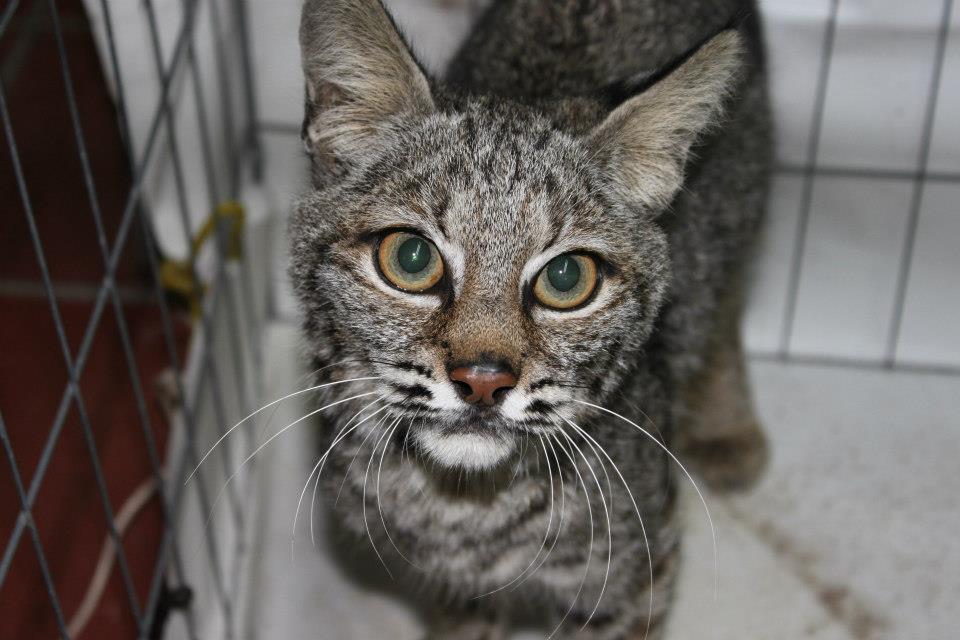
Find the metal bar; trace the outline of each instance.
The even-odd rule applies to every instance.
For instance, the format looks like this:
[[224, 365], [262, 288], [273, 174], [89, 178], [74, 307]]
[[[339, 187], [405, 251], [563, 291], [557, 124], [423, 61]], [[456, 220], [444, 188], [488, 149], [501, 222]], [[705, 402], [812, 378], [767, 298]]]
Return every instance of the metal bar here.
[[[162, 109], [158, 107], [152, 118], [143, 152], [133, 175], [132, 185], [116, 235], [109, 265], [114, 270], [120, 258], [146, 174], [146, 168], [153, 154], [161, 122]], [[78, 375], [82, 372], [106, 303], [107, 291], [102, 285], [93, 305], [93, 309], [76, 356], [75, 363]], [[192, 28], [193, 22], [193, 14], [189, 13], [184, 15], [184, 26], [176, 42], [171, 62], [164, 75], [161, 84], [161, 98], [165, 99], [169, 92], [169, 88], [185, 48], [184, 43]], [[31, 493], [39, 483], [31, 482]]]
[[854, 358], [791, 354], [785, 361], [778, 352], [749, 352], [748, 359], [760, 362], [785, 362], [798, 365], [823, 366], [879, 371], [885, 373], [894, 373], [899, 372], [913, 374], [950, 376], [960, 376], [960, 366], [942, 365], [944, 366], [897, 361], [892, 367], [884, 367], [881, 362], [874, 360], [867, 360]]
[[[210, 339], [213, 333], [208, 321], [213, 315], [217, 307], [218, 290], [220, 286], [219, 281], [213, 289], [208, 305], [208, 311], [204, 312], [202, 319], [202, 328], [204, 340], [202, 361], [198, 378], [195, 404], [192, 406], [181, 379], [177, 378], [178, 387], [182, 403], [181, 408], [188, 424], [196, 424], [195, 418], [201, 395], [200, 391], [207, 376], [211, 377], [211, 392], [214, 396], [214, 408], [219, 436], [225, 432], [223, 407], [219, 392], [219, 383], [216, 377], [216, 370], [211, 360]], [[223, 583], [225, 575], [224, 566], [217, 551], [218, 547], [212, 527], [204, 527], [214, 573], [214, 582], [227, 625], [227, 638], [233, 638], [232, 617], [233, 607], [227, 590]], [[148, 597], [147, 611], [152, 611], [157, 606], [162, 585], [160, 557]], [[214, 509], [202, 481], [198, 479], [196, 483], [200, 498], [200, 506], [204, 519], [209, 519]], [[187, 443], [188, 458], [192, 465], [198, 464], [200, 460], [193, 437], [195, 429], [190, 427]], [[242, 514], [238, 508], [233, 511], [238, 528], [242, 527]], [[174, 491], [175, 500], [178, 505], [182, 496], [183, 486], [177, 486]], [[177, 473], [170, 476], [178, 479], [183, 476], [183, 463], [181, 462]], [[150, 268], [159, 283], [159, 272], [154, 261]], [[173, 336], [168, 332], [166, 338], [168, 344], [173, 344]], [[229, 477], [229, 467], [224, 466], [224, 473]], [[179, 356], [174, 365], [179, 371]], [[227, 492], [228, 502], [231, 494]]]
[[[5, 452], [21, 507], [19, 520], [25, 522], [31, 533], [31, 537], [37, 557], [46, 590], [54, 611], [54, 615], [61, 638], [65, 639], [69, 638], [67, 631], [65, 618], [56, 592], [56, 588], [44, 553], [42, 544], [29, 506], [12, 445], [5, 424], [2, 413], [0, 411], [0, 441]], [[0, 579], [0, 586], [4, 581]]]
[[[212, 289], [211, 313], [207, 314], [204, 319], [203, 333], [207, 348], [204, 355], [204, 366], [211, 378], [211, 392], [213, 397], [217, 428], [217, 436], [222, 437], [226, 434], [227, 424], [226, 414], [218, 371], [212, 358], [212, 339], [214, 334], [212, 325], [213, 311], [216, 309], [220, 290], [226, 286], [226, 274], [223, 261], [220, 260]], [[225, 488], [228, 499], [233, 495], [237, 505], [233, 510], [234, 525], [237, 533], [233, 556], [234, 563], [238, 563], [242, 557], [245, 550], [243, 542], [246, 525], [243, 511], [239, 507], [239, 501], [236, 497], [236, 484], [229, 482]], [[229, 446], [225, 446], [225, 456], [230, 458], [230, 465], [225, 467], [224, 478], [230, 479], [238, 468], [229, 455]], [[233, 638], [235, 634], [232, 617], [227, 613], [226, 618], [226, 632], [228, 638]], [[232, 602], [228, 596], [227, 601]]]
[[20, 4], [20, 0], [10, 0], [9, 3], [0, 15], [0, 39], [4, 35], [12, 19]]
[[[182, 28], [176, 42], [170, 64], [165, 70], [161, 61], [157, 62], [161, 85], [161, 102], [153, 117], [140, 160], [134, 165], [133, 182], [123, 213], [112, 251], [108, 246], [98, 207], [95, 187], [89, 167], [78, 118], [74, 117], [75, 133], [78, 139], [78, 147], [86, 172], [84, 178], [97, 225], [98, 240], [105, 257], [107, 273], [100, 285], [91, 315], [73, 367], [78, 379], [84, 367], [108, 297], [112, 297], [119, 324], [123, 326], [124, 349], [129, 369], [133, 355], [122, 309], [117, 296], [118, 292], [115, 280], [116, 268], [134, 215], [139, 217], [144, 228], [146, 241], [149, 242], [151, 230], [140, 200], [146, 169], [155, 149], [158, 132], [164, 118], [173, 126], [173, 118], [168, 105], [170, 86], [180, 67], [182, 58], [185, 53], [185, 43], [190, 43], [196, 12], [196, 2], [187, 2]], [[24, 506], [28, 508], [34, 503], [52, 453], [61, 431], [72, 399], [76, 399], [81, 413], [85, 415], [85, 409], [78, 385], [67, 385], [59, 410], [32, 483], [30, 494], [23, 494]], [[175, 361], [177, 383], [183, 397], [185, 397], [170, 317], [159, 281], [155, 251], [147, 250], [155, 280], [155, 290], [160, 301], [167, 347]], [[174, 490], [174, 505], [169, 511], [172, 517], [165, 518], [167, 527], [161, 546], [161, 551], [154, 577], [162, 580], [165, 559], [169, 550], [177, 543], [168, 525], [176, 515], [183, 490]], [[118, 93], [118, 107], [122, 132], [129, 147], [130, 141], [122, 95], [122, 84], [119, 77], [115, 46], [111, 32], [108, 36]], [[205, 356], [205, 368], [213, 380], [214, 396], [219, 422], [223, 422], [224, 409], [215, 365], [207, 352]], [[193, 422], [190, 408], [184, 407], [184, 412], [188, 435], [185, 455], [178, 459], [178, 466], [182, 467], [188, 459], [197, 460], [194, 440], [195, 429], [188, 425]], [[207, 531], [207, 539], [210, 549], [210, 558], [214, 571], [218, 578], [223, 575], [217, 556], [217, 547], [212, 531]], [[158, 597], [152, 595], [148, 600], [148, 615], [141, 619], [133, 606], [143, 636], [150, 625], [143, 621], [152, 621]], [[144, 421], [145, 411], [145, 399], [142, 393], [142, 386], [138, 377], [134, 382], [135, 390], [139, 391], [137, 401], [143, 427], [149, 431], [149, 422]], [[229, 600], [222, 585], [218, 586], [225, 604], [225, 613], [228, 623], [232, 624]], [[100, 471], [92, 434], [88, 441], [88, 447], [92, 449], [95, 472]], [[204, 319], [208, 341], [213, 337], [210, 312]], [[154, 444], [150, 452], [154, 469], [158, 469], [159, 458]], [[52, 307], [56, 308], [56, 298], [49, 280], [47, 285]], [[219, 286], [223, 286], [224, 273], [221, 253], [221, 260], [218, 274]], [[210, 503], [204, 498], [205, 490], [202, 482], [196, 484], [201, 495], [200, 503]], [[8, 4], [2, 19], [7, 22], [14, 9]], [[5, 113], [4, 125], [12, 135], [12, 128], [9, 123], [9, 114]], [[14, 533], [18, 540], [27, 525], [20, 525]], [[12, 556], [17, 544], [8, 546], [5, 556]], [[109, 16], [109, 10], [103, 0], [101, 0], [105, 15]], [[65, 75], [69, 76], [65, 56], [63, 62]], [[49, 0], [51, 8], [55, 11], [54, 0]], [[237, 516], [242, 525], [242, 515], [238, 511]], [[122, 548], [118, 548], [118, 557], [122, 557]], [[4, 569], [0, 574], [0, 584], [3, 580]], [[248, 125], [248, 132], [253, 131], [253, 127]], [[25, 184], [21, 194], [26, 195]], [[182, 189], [179, 194], [183, 205]], [[72, 92], [68, 85], [68, 98]], [[17, 151], [14, 144], [10, 151]], [[150, 589], [155, 594], [159, 589]], [[112, 514], [108, 519], [112, 525]], [[112, 26], [108, 26], [108, 31], [112, 31]], [[105, 504], [109, 508], [108, 498]]]
[[[797, 232], [793, 252], [779, 350], [782, 358], [789, 356], [789, 348], [794, 326], [803, 260], [811, 213], [814, 182], [814, 173], [808, 170], [804, 175]], [[836, 36], [838, 15], [840, 0], [832, 0], [823, 41], [814, 110], [806, 161], [810, 167], [816, 164], [818, 158], [826, 96]]]
[[[39, 259], [39, 267], [51, 313], [55, 320], [60, 317], [50, 275], [46, 263], [42, 258], [43, 252], [39, 242], [39, 236], [32, 210], [32, 206], [25, 180], [6, 101], [5, 90], [0, 80], [0, 113], [21, 201], [27, 213], [27, 221], [34, 250]], [[42, 452], [27, 495], [27, 509], [32, 509], [42, 481], [63, 428], [72, 397], [72, 387], [68, 383]], [[23, 532], [25, 524], [23, 520], [18, 520], [4, 554], [3, 560], [0, 564], [0, 585], [4, 581], [13, 557], [13, 552]], [[54, 322], [61, 351], [66, 343], [62, 323]], [[62, 351], [63, 356], [69, 359], [69, 351]]]
[[251, 50], [252, 46], [246, 4], [245, 0], [234, 0], [241, 52], [241, 63], [243, 68], [244, 86], [244, 93], [247, 110], [247, 128], [246, 135], [248, 147], [253, 157], [253, 177], [256, 182], [262, 181], [263, 175], [262, 148], [258, 134], [258, 114], [256, 98], [253, 82], [253, 70]]
[[[134, 172], [133, 182], [116, 237], [108, 268], [116, 268], [144, 180], [147, 166], [154, 151], [163, 113], [159, 106], [152, 118], [143, 152]], [[69, 385], [66, 389], [32, 481], [27, 497], [30, 508], [35, 502], [55, 446], [63, 427], [74, 389]], [[184, 44], [191, 33], [194, 22], [195, 2], [185, 14], [183, 26], [176, 42], [170, 65], [163, 71], [161, 79], [161, 98], [165, 100], [185, 49]], [[101, 286], [74, 365], [74, 370], [78, 376], [82, 371], [106, 302], [107, 288]], [[12, 127], [2, 89], [0, 84], [0, 106], [11, 152], [18, 184], [25, 206], [29, 207], [29, 200], [14, 142]], [[17, 524], [0, 565], [0, 582], [2, 582], [12, 561], [12, 553], [25, 527], [21, 519]], [[41, 269], [48, 292], [53, 291], [49, 276], [44, 264]], [[51, 308], [56, 312], [55, 298], [50, 297]], [[38, 238], [35, 227], [33, 237]]]
[[[184, 460], [196, 465], [199, 460], [196, 448], [196, 424], [194, 410], [189, 404], [185, 386], [181, 375], [182, 367], [177, 349], [171, 316], [160, 279], [157, 257], [158, 251], [152, 245], [147, 250], [149, 267], [160, 307], [164, 339], [171, 363], [178, 394], [182, 401], [181, 409], [186, 435], [184, 453], [170, 475], [174, 485], [171, 510], [175, 518], [179, 511], [185, 487], [182, 483]], [[203, 533], [208, 547], [208, 556], [215, 578], [214, 583], [226, 616], [230, 616], [231, 608], [221, 580], [222, 573], [222, 563], [219, 557], [219, 549], [214, 532], [208, 526]], [[167, 543], [163, 542], [155, 568], [154, 575], [148, 594], [145, 617], [151, 621], [156, 612], [162, 585]], [[199, 505], [204, 517], [211, 512], [212, 506], [203, 481], [194, 482], [197, 488]], [[140, 218], [144, 229], [146, 241], [150, 243], [149, 224], [146, 212], [142, 210]], [[198, 395], [203, 382], [202, 375], [197, 380]]]
[[[245, 305], [244, 311], [249, 319], [251, 332], [254, 338], [251, 349], [256, 371], [262, 371], [262, 356], [259, 343], [261, 332], [259, 319], [253, 306], [252, 277], [249, 266], [249, 257], [244, 251], [239, 259], [242, 276], [240, 282], [242, 288]], [[226, 64], [227, 57], [224, 51], [224, 35], [217, 1], [210, 4], [211, 16], [211, 27], [214, 43], [221, 95], [232, 97], [233, 93], [229, 70]], [[225, 98], [221, 103], [223, 107], [224, 128], [228, 147], [227, 154], [232, 159], [237, 159], [231, 165], [228, 198], [239, 199], [241, 195], [239, 186], [242, 163], [241, 153], [237, 153], [232, 137], [236, 134], [231, 100]], [[255, 161], [259, 162], [259, 131], [253, 131], [254, 139], [257, 146]], [[255, 376], [258, 393], [262, 393], [261, 380]], [[244, 79], [246, 85], [252, 86], [253, 79], [247, 75]], [[242, 29], [239, 38], [245, 41], [248, 36]], [[247, 66], [243, 68], [245, 75], [251, 71]], [[251, 120], [251, 127], [257, 123]], [[231, 293], [230, 300], [236, 300]]]
[[[190, 270], [195, 282], [200, 282], [196, 266], [196, 256], [193, 247], [191, 228], [189, 217], [189, 204], [187, 200], [181, 160], [177, 138], [175, 116], [167, 96], [163, 96], [160, 107], [162, 116], [166, 119], [167, 142], [170, 149], [182, 228], [188, 249]], [[154, 8], [151, 0], [145, 0], [154, 64], [158, 75], [162, 80], [163, 66], [158, 27]], [[204, 347], [203, 361], [210, 370], [215, 398], [216, 421], [221, 425], [224, 421], [224, 415], [219, 397], [219, 381], [215, 364], [211, 361], [209, 344]], [[227, 635], [232, 638], [232, 605], [222, 582], [225, 576], [218, 569], [215, 576], [218, 591], [222, 594], [222, 604], [227, 625]], [[230, 487], [227, 498], [234, 518], [241, 530], [243, 521], [238, 498], [234, 488]], [[202, 321], [206, 341], [213, 333], [208, 329], [216, 307], [215, 301], [204, 311]], [[232, 458], [228, 447], [220, 457], [223, 464], [225, 473], [229, 476]], [[183, 43], [187, 62], [192, 58], [193, 45], [191, 32]], [[189, 0], [185, 4], [185, 14], [195, 14], [196, 0]]]
[[891, 324], [885, 352], [885, 366], [890, 367], [894, 365], [900, 337], [918, 227], [926, 184], [927, 171], [929, 166], [933, 131], [935, 124], [946, 49], [948, 44], [953, 4], [953, 0], [944, 0], [931, 75], [918, 157], [918, 175], [914, 181], [900, 264], [897, 277]]
[[[138, 413], [146, 447], [163, 514], [163, 541], [170, 540], [173, 546], [173, 566], [177, 582], [184, 584], [183, 560], [172, 526], [173, 518], [163, 474], [161, 461], [153, 435], [153, 428], [146, 405], [146, 401], [122, 306], [114, 279], [112, 283], [113, 302], [125, 358], [133, 389]], [[109, 262], [109, 251], [91, 169], [87, 157], [86, 147], [67, 67], [64, 65], [70, 109], [88, 190], [104, 261]], [[105, 0], [101, 1], [108, 42], [108, 51], [117, 94], [116, 98], [118, 127], [127, 157], [133, 159], [132, 140], [129, 129], [125, 96], [115, 44], [110, 9]], [[186, 614], [188, 634], [194, 639], [198, 638], [191, 611]], [[153, 616], [144, 616], [144, 622], [141, 626], [141, 636], [153, 627]], [[142, 202], [138, 198], [137, 211], [140, 216], [144, 215]], [[146, 246], [148, 253], [152, 247]]]
[[908, 181], [915, 181], [921, 179], [931, 182], [960, 183], [960, 173], [948, 172], [935, 172], [929, 171], [922, 175], [919, 171], [912, 171], [865, 167], [826, 165], [801, 165], [782, 163], [774, 167], [776, 172], [793, 175], [798, 174], [804, 175], [812, 174], [816, 177], [830, 177], [860, 179], [878, 179]]
[[[217, 0], [213, 0], [210, 4], [210, 24], [216, 64], [219, 92], [222, 97], [220, 104], [221, 108], [222, 128], [225, 133], [224, 140], [226, 146], [227, 160], [230, 166], [228, 187], [227, 191], [232, 198], [239, 190], [241, 155], [238, 151], [234, 138], [237, 134], [236, 125], [232, 105], [233, 89], [226, 61], [227, 57], [224, 51], [224, 35]], [[241, 140], [241, 147], [245, 145], [246, 140]], [[196, 74], [196, 62], [194, 68]]]
[[[136, 407], [154, 479], [160, 498], [165, 534], [174, 538], [174, 555], [173, 564], [178, 583], [183, 583], [183, 572], [181, 555], [170, 527], [170, 518], [160, 460], [153, 435], [153, 428], [146, 405], [146, 401], [124, 312], [117, 288], [115, 273], [108, 272], [108, 282], [125, 360], [133, 389]], [[73, 84], [59, 23], [57, 19], [53, 22], [55, 38], [57, 42], [69, 109], [85, 183], [102, 257], [108, 269], [110, 253], [94, 178], [80, 118]], [[104, 17], [106, 22], [112, 62], [118, 94], [119, 128], [129, 157], [129, 131], [126, 127], [125, 101], [121, 95], [122, 91], [108, 7], [103, 1]], [[141, 633], [151, 628], [151, 620], [144, 619], [140, 621]], [[51, 8], [56, 16], [56, 9], [51, 0]]]
[[[188, 252], [188, 258], [192, 277], [196, 283], [201, 282], [196, 267], [196, 256], [193, 246], [193, 241], [189, 216], [189, 204], [187, 199], [181, 159], [176, 131], [175, 115], [169, 102], [166, 98], [160, 107], [167, 120], [167, 140], [171, 153], [171, 160], [174, 171], [175, 185], [178, 197], [181, 225]], [[154, 61], [158, 76], [162, 71], [162, 55], [155, 11], [151, 0], [144, 0], [150, 30]], [[238, 523], [242, 520], [239, 514], [239, 499], [232, 490], [228, 497]], [[225, 470], [229, 475], [229, 467], [233, 463], [228, 449], [221, 458], [225, 466]], [[204, 314], [203, 323], [207, 327], [211, 317], [215, 312], [217, 306], [212, 306], [208, 313]], [[186, 59], [189, 60], [192, 46], [192, 35], [185, 41]], [[213, 380], [219, 385], [215, 364], [211, 363]], [[197, 6], [197, 0], [188, 0], [190, 6]], [[204, 358], [209, 358], [209, 350], [205, 350]], [[216, 417], [222, 423], [224, 418], [222, 414]]]
[[[227, 420], [222, 395], [222, 387], [217, 368], [212, 356], [212, 339], [214, 335], [212, 324], [214, 315], [218, 307], [220, 288], [224, 286], [224, 270], [222, 260], [218, 267], [213, 283], [210, 303], [201, 320], [202, 330], [205, 342], [201, 368], [211, 379], [211, 393], [213, 397], [215, 420], [218, 436], [224, 436]], [[242, 532], [245, 527], [244, 517], [235, 485], [231, 484], [226, 490], [226, 497], [237, 532]], [[232, 604], [225, 588], [221, 585], [225, 597], [224, 604], [228, 638], [234, 637], [232, 615]], [[231, 469], [236, 468], [229, 447], [223, 447], [221, 458], [225, 477], [231, 477]], [[196, 401], [199, 403], [199, 393]], [[206, 517], [210, 515], [209, 509]]]
[[[24, 178], [4, 92], [0, 82], [0, 107], [22, 202], [26, 216], [35, 254], [47, 292], [52, 318], [55, 326], [61, 352], [68, 374], [68, 389], [76, 402], [86, 446], [91, 459], [98, 491], [107, 522], [108, 533], [116, 549], [117, 560], [129, 604], [139, 627], [142, 622], [134, 586], [120, 537], [115, 526], [115, 520], [91, 427], [79, 384], [79, 378], [65, 333], [65, 329], [56, 299], [29, 195]], [[49, 0], [55, 27], [58, 23], [54, 0]]]
[[[49, 432], [43, 448], [27, 494], [27, 503], [31, 508], [35, 501], [43, 478], [64, 425], [72, 396], [68, 386], [63, 395], [54, 420], [54, 426]], [[15, 549], [25, 529], [25, 521], [18, 519], [15, 525], [0, 563], [0, 585], [2, 585], [12, 562]]]
[[[194, 85], [195, 104], [200, 130], [201, 149], [211, 211], [216, 211], [222, 201], [217, 187], [216, 178], [213, 172], [214, 161], [212, 145], [207, 116], [206, 105], [200, 80], [200, 74], [193, 45], [191, 41], [188, 45], [187, 59]], [[225, 283], [225, 296], [228, 307], [227, 316], [231, 331], [234, 368], [237, 378], [237, 386], [245, 415], [250, 412], [245, 367], [243, 360], [243, 350], [240, 342], [236, 323], [237, 307], [231, 288]], [[217, 218], [214, 236], [217, 247], [218, 268], [223, 268], [228, 252], [221, 222]]]

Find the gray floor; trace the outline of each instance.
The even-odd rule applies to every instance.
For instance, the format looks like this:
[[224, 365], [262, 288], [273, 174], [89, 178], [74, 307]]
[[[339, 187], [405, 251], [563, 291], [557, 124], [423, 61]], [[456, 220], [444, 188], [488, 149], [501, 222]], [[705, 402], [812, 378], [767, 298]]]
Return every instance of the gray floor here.
[[[750, 495], [735, 499], [707, 496], [717, 528], [720, 554], [719, 597], [715, 599], [710, 535], [700, 503], [688, 492], [686, 503], [688, 527], [683, 573], [669, 638], [724, 640], [888, 640], [946, 640], [957, 637], [955, 605], [960, 601], [960, 547], [954, 537], [960, 526], [956, 496], [960, 450], [960, 377], [952, 377], [755, 362], [752, 367], [759, 409], [775, 443], [775, 460], [767, 479]], [[257, 622], [260, 639], [415, 639], [420, 633], [419, 619], [385, 588], [358, 583], [331, 554], [321, 522], [317, 550], [311, 549], [309, 527], [299, 525], [291, 556], [291, 524], [298, 497], [313, 457], [305, 427], [280, 438], [264, 457], [264, 534], [259, 581]], [[290, 325], [275, 325], [270, 336], [269, 392], [273, 398], [298, 388], [297, 333]], [[295, 419], [301, 406], [291, 400], [274, 419], [275, 428]], [[535, 638], [543, 635], [530, 632], [517, 637]]]

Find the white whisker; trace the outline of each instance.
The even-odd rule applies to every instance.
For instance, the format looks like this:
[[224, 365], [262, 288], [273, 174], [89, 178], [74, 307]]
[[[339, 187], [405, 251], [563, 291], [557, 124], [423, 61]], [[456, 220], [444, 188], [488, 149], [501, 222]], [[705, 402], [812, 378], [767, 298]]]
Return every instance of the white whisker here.
[[263, 406], [245, 417], [225, 432], [210, 448], [201, 458], [196, 466], [185, 481], [185, 485], [193, 478], [205, 461], [218, 446], [234, 431], [248, 420], [270, 407], [275, 405], [289, 398], [305, 393], [332, 386], [353, 382], [375, 380], [381, 378], [378, 376], [373, 377], [363, 377], [321, 384], [302, 389], [279, 398]]
[[649, 581], [650, 587], [649, 610], [647, 620], [647, 628], [644, 636], [644, 640], [648, 637], [653, 618], [654, 602], [654, 576], [652, 554], [644, 522], [638, 506], [631, 489], [617, 466], [600, 444], [585, 430], [569, 420], [561, 416], [565, 421], [590, 443], [592, 447], [606, 458], [623, 485], [633, 506], [638, 518], [648, 558]]
[[[310, 516], [310, 534], [312, 546], [316, 549], [315, 534], [314, 530], [315, 526], [314, 507], [316, 499], [316, 492], [325, 462], [335, 446], [366, 421], [387, 408], [386, 406], [382, 407], [364, 418], [353, 427], [347, 430], [351, 423], [365, 411], [376, 403], [383, 400], [388, 396], [384, 395], [377, 398], [354, 414], [335, 437], [330, 446], [318, 461], [315, 467], [317, 475], [311, 503]], [[300, 496], [291, 533], [295, 533], [297, 519], [303, 497], [310, 480], [309, 475], [306, 484]]]
[[634, 422], [616, 412], [606, 408], [589, 402], [573, 399], [572, 401], [601, 411], [621, 419], [644, 434], [656, 443], [679, 467], [687, 477], [697, 494], [704, 508], [711, 531], [714, 555], [715, 599], [719, 599], [719, 559], [716, 531], [708, 505], [701, 491], [691, 475], [675, 455], [661, 441], [654, 437], [645, 429]]
[[[603, 583], [596, 603], [593, 609], [582, 626], [581, 630], [585, 629], [596, 612], [601, 602], [609, 578], [612, 556], [612, 535], [610, 515], [607, 503], [604, 497], [601, 485], [595, 472], [591, 464], [581, 449], [566, 432], [558, 424], [558, 429], [563, 436], [567, 439], [572, 449], [578, 452], [580, 456], [584, 461], [598, 488], [605, 514], [607, 527], [608, 546], [607, 561]], [[612, 505], [612, 495], [610, 498]]]
[[[383, 434], [379, 437], [374, 445], [365, 471], [362, 492], [362, 515], [364, 526], [367, 536], [376, 555], [392, 580], [395, 580], [393, 574], [389, 568], [376, 545], [370, 532], [367, 515], [366, 503], [367, 489], [367, 482], [372, 463], [380, 444], [399, 422], [401, 418], [399, 416], [394, 423], [389, 427], [385, 429]], [[389, 440], [386, 440], [385, 447], [389, 446]]]
[[535, 564], [544, 550], [551, 531], [554, 509], [554, 485], [552, 472], [552, 468], [543, 439], [543, 435], [537, 434], [544, 452], [548, 468], [548, 475], [550, 483], [550, 507], [547, 526], [540, 546], [535, 555], [522, 571], [509, 582], [493, 590], [474, 597], [473, 599], [478, 599], [501, 591], [522, 580], [525, 575]]
[[557, 543], [562, 532], [565, 513], [565, 483], [562, 470], [559, 466], [559, 457], [553, 444], [552, 439], [548, 436], [546, 441], [549, 446], [554, 458], [557, 462], [557, 471], [560, 483], [560, 494], [561, 502], [557, 533], [549, 548], [543, 558], [531, 572], [516, 584], [513, 588], [514, 590], [539, 570], [547, 561]]
[[272, 436], [257, 448], [254, 452], [244, 459], [233, 473], [228, 478], [219, 492], [210, 509], [210, 513], [207, 520], [208, 525], [215, 509], [222, 497], [225, 491], [230, 484], [239, 474], [242, 469], [267, 446], [288, 430], [297, 424], [325, 410], [337, 405], [342, 404], [363, 397], [375, 394], [379, 392], [367, 392], [362, 394], [358, 394], [347, 398], [330, 403], [320, 408], [310, 412], [287, 425]]
[[[366, 443], [389, 418], [389, 414], [385, 414], [381, 419], [376, 422], [363, 439], [352, 457], [350, 462], [345, 469], [334, 502], [334, 506], [339, 505], [340, 498], [352, 467]], [[386, 409], [387, 407], [382, 408]]]
[[594, 544], [594, 525], [591, 502], [588, 488], [571, 453], [567, 451], [560, 440], [554, 437], [557, 445], [564, 453], [573, 467], [578, 480], [578, 485], [583, 487], [590, 524], [589, 547], [583, 575], [577, 591], [569, 607], [562, 618], [546, 639], [549, 640], [555, 635], [573, 610], [582, 592], [589, 571]]
[[[259, 442], [266, 434], [273, 419], [280, 408], [281, 404], [279, 402], [273, 406], [273, 408], [264, 425], [259, 430], [255, 441]], [[293, 386], [298, 387], [305, 383], [319, 372], [320, 369], [306, 372], [297, 378]]]
[[424, 569], [412, 561], [400, 550], [390, 534], [382, 509], [382, 504], [380, 499], [381, 491], [381, 477], [384, 459], [390, 441], [399, 426], [400, 418], [398, 418], [387, 437], [387, 443], [382, 450], [378, 466], [376, 483], [377, 505], [380, 519], [385, 533], [390, 543], [404, 561], [420, 571], [424, 571]]

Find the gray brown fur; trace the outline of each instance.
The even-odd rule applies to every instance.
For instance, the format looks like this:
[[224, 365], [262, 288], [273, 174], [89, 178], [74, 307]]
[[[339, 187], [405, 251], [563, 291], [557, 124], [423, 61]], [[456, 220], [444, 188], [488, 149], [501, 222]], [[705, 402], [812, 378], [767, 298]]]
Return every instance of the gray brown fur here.
[[[337, 510], [348, 529], [370, 536], [391, 567], [423, 586], [442, 607], [433, 638], [501, 638], [511, 613], [536, 610], [553, 626], [571, 609], [556, 637], [611, 639], [661, 636], [677, 564], [676, 471], [659, 446], [625, 423], [572, 402], [585, 399], [628, 416], [671, 444], [681, 444], [715, 486], [740, 486], [762, 470], [767, 451], [751, 408], [738, 337], [744, 270], [763, 215], [769, 158], [769, 117], [755, 4], [730, 0], [500, 0], [487, 11], [452, 64], [446, 80], [426, 78], [377, 0], [307, 0], [300, 29], [308, 96], [303, 138], [313, 166], [314, 189], [299, 201], [291, 223], [292, 279], [302, 307], [311, 357], [325, 380], [377, 375], [381, 380], [335, 386], [324, 394], [327, 402], [372, 389], [387, 396], [369, 410], [388, 408], [333, 448], [328, 476], [334, 489], [345, 479]], [[450, 288], [430, 298], [405, 298], [376, 280], [371, 239], [386, 228], [416, 228], [449, 251]], [[526, 262], [556, 244], [594, 251], [606, 260], [601, 291], [583, 313], [546, 312], [528, 299]], [[518, 373], [519, 381], [499, 412], [450, 407], [450, 365], [494, 357]], [[439, 468], [425, 441], [477, 434], [512, 451], [506, 461], [481, 470]], [[648, 620], [649, 572], [647, 549], [629, 497], [605, 462], [558, 415], [579, 424], [611, 455], [636, 499], [650, 540], [655, 616]], [[519, 574], [537, 554], [546, 534], [552, 554], [519, 588], [472, 600]], [[325, 449], [349, 418], [372, 397], [340, 405], [324, 416]], [[597, 485], [609, 496], [612, 571], [595, 615], [607, 557], [606, 523]], [[556, 447], [559, 426], [568, 430], [596, 473], [571, 449], [577, 468]], [[578, 596], [589, 546], [588, 500], [596, 525], [592, 561]], [[561, 477], [565, 484], [563, 528], [558, 523]], [[393, 545], [420, 569], [405, 568]], [[668, 74], [659, 71], [676, 59], [682, 62]], [[365, 484], [368, 525], [362, 520]]]

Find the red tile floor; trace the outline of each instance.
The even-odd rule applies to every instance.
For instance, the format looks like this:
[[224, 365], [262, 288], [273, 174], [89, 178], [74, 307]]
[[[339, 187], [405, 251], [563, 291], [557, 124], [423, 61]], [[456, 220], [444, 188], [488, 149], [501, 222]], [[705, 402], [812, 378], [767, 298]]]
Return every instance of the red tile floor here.
[[[0, 39], [0, 73], [28, 190], [72, 358], [80, 347], [105, 272], [73, 133], [46, 0], [24, 1]], [[0, 132], [0, 411], [15, 453], [18, 473], [29, 491], [69, 379], [16, 182], [7, 137]], [[83, 598], [107, 532], [105, 515], [76, 402], [72, 401], [31, 512], [65, 619], [71, 618]], [[151, 469], [113, 307], [108, 304], [100, 321], [79, 383], [114, 513], [137, 486], [150, 477]], [[58, 6], [107, 235], [112, 245], [130, 187], [129, 159], [124, 154], [113, 105], [80, 0], [59, 1]], [[117, 272], [126, 320], [148, 404], [154, 437], [162, 456], [168, 430], [155, 395], [154, 380], [171, 364], [164, 343], [158, 303], [151, 289], [143, 236], [135, 224]], [[55, 638], [59, 631], [28, 529], [21, 537], [5, 574], [0, 576], [0, 638]], [[155, 497], [122, 537], [140, 609], [144, 607], [162, 531], [161, 509]], [[134, 638], [138, 630], [116, 563], [102, 600], [81, 638]], [[0, 554], [5, 551], [22, 509], [6, 456], [0, 463]], [[177, 310], [176, 334], [181, 352], [189, 334], [189, 324]]]

